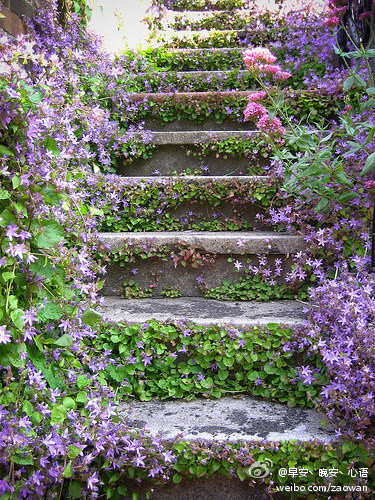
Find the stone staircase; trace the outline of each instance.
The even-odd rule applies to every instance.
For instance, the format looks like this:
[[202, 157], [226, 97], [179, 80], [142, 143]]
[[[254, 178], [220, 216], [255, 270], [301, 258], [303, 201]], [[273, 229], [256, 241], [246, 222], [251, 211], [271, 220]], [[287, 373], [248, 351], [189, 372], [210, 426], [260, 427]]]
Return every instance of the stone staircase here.
[[[103, 290], [104, 302], [100, 309], [104, 318], [115, 323], [145, 323], [153, 319], [161, 321], [190, 321], [203, 326], [214, 324], [230, 324], [242, 330], [250, 329], [255, 325], [274, 323], [290, 326], [304, 323], [304, 306], [291, 295], [288, 300], [246, 301], [240, 296], [231, 301], [207, 298], [207, 290], [219, 289], [225, 279], [226, 284], [247, 278], [249, 265], [257, 267], [262, 258], [267, 260], [266, 268], [275, 274], [275, 286], [283, 286], [292, 264], [291, 256], [306, 247], [303, 236], [274, 230], [261, 224], [256, 213], [267, 213], [270, 204], [259, 203], [252, 195], [255, 191], [278, 193], [277, 181], [268, 175], [266, 160], [259, 156], [257, 160], [214, 153], [203, 160], [199, 156], [200, 144], [231, 139], [256, 141], [258, 135], [252, 124], [228, 119], [218, 123], [209, 113], [199, 125], [184, 118], [165, 123], [151, 116], [145, 120], [145, 128], [153, 131], [153, 143], [157, 148], [151, 158], [138, 160], [132, 164], [120, 166], [118, 171], [124, 183], [133, 186], [135, 192], [148, 186], [158, 187], [161, 199], [169, 189], [175, 190], [178, 201], [169, 198], [159, 210], [157, 200], [151, 205], [149, 216], [157, 221], [168, 216], [180, 222], [181, 230], [109, 232], [100, 233], [105, 248], [104, 254], [123, 256], [106, 267], [108, 272]], [[227, 398], [221, 401], [197, 400], [188, 403], [174, 400], [169, 402], [152, 401], [120, 405], [121, 410], [138, 429], [147, 424], [154, 434], [161, 432], [168, 439], [184, 433], [183, 439], [203, 439], [207, 442], [230, 441], [320, 440], [330, 442], [333, 438], [332, 429], [320, 428], [320, 415], [311, 410], [295, 408], [246, 396], [241, 399]], [[229, 73], [238, 67], [229, 68], [230, 57], [238, 61], [239, 45], [234, 39], [244, 44], [248, 35], [246, 28], [229, 32], [222, 30], [220, 39], [229, 41], [223, 49], [206, 47], [213, 31], [199, 32], [187, 28], [204, 19], [206, 23], [218, 13], [222, 16], [224, 11], [214, 11], [207, 1], [207, 11], [167, 11], [160, 40], [178, 60], [183, 53], [184, 65], [154, 76], [176, 82], [173, 91], [156, 88], [128, 96], [130, 102], [151, 104], [161, 108], [171, 102], [217, 103], [233, 96], [246, 99], [250, 91], [240, 86], [247, 81], [244, 71], [238, 72], [240, 85], [227, 89], [212, 86], [212, 92], [204, 89], [189, 92], [187, 82], [191, 80], [207, 82], [219, 73], [221, 69], [201, 70], [213, 54], [220, 52], [227, 62], [224, 70]], [[188, 488], [165, 498], [210, 498], [219, 495], [222, 486], [211, 486], [210, 494], [199, 496]], [[226, 498], [256, 498], [255, 493], [239, 494], [234, 487]], [[239, 20], [245, 11], [240, 8], [225, 13]], [[179, 41], [194, 40], [194, 48], [181, 48]], [[212, 186], [219, 191], [214, 200], [209, 197]], [[192, 70], [189, 59], [197, 59], [196, 70]], [[179, 296], [174, 298], [165, 293], [169, 290]], [[282, 260], [284, 268], [275, 273]], [[164, 498], [160, 490], [155, 498]]]

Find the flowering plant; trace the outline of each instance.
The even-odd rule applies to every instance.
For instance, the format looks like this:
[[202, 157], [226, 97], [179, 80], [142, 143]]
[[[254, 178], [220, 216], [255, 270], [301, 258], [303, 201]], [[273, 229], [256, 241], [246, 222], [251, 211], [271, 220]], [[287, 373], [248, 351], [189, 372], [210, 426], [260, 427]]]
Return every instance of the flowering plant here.
[[[97, 242], [95, 207], [86, 207], [82, 179], [89, 178], [96, 184], [97, 161], [110, 166], [109, 146], [120, 147], [127, 143], [128, 133], [111, 120], [106, 105], [111, 104], [112, 113], [123, 104], [111, 90], [119, 69], [100, 51], [96, 41], [80, 29], [79, 19], [73, 17], [66, 33], [56, 22], [56, 6], [49, 3], [35, 23], [35, 37], [12, 40], [0, 38], [1, 77], [0, 160], [0, 384], [0, 497], [5, 498], [40, 498], [44, 496], [97, 498], [100, 489], [110, 495], [127, 493], [126, 478], [134, 466], [142, 477], [165, 477], [175, 458], [158, 440], [130, 431], [128, 425], [117, 416], [115, 395], [98, 373], [112, 362], [108, 352], [93, 357], [91, 341], [99, 316], [92, 307], [99, 301], [98, 292], [103, 284], [99, 278], [105, 271], [104, 266], [93, 258]], [[97, 92], [102, 92], [107, 87], [107, 98], [98, 102]]]
[[[289, 115], [285, 100], [285, 89], [280, 93], [277, 99], [273, 97], [266, 82], [267, 77], [277, 81], [288, 79], [291, 75], [272, 63], [277, 60], [268, 49], [257, 48], [244, 51], [244, 61], [263, 89], [263, 92], [256, 92], [250, 98], [244, 114], [246, 119], [258, 119], [257, 126], [262, 132], [266, 132], [266, 139], [272, 142], [276, 150], [275, 158], [281, 163], [283, 169], [284, 189], [302, 199], [313, 194], [316, 200], [315, 212], [328, 210], [330, 203], [334, 200], [344, 205], [360, 195], [354, 187], [359, 181], [358, 176], [363, 175], [375, 168], [375, 154], [373, 150], [372, 139], [375, 129], [374, 124], [362, 121], [371, 111], [375, 100], [371, 98], [360, 103], [359, 110], [364, 113], [361, 118], [355, 117], [348, 106], [340, 118], [341, 128], [334, 133], [316, 125], [299, 125]], [[358, 64], [343, 84], [344, 91], [348, 91], [354, 86], [371, 97], [374, 88], [371, 74], [369, 77], [369, 88], [360, 73]], [[349, 152], [341, 151], [341, 143], [344, 135], [350, 137], [350, 154], [354, 152], [360, 153], [365, 161], [359, 173], [358, 167], [353, 171], [347, 169], [345, 159]], [[270, 111], [258, 101], [263, 101], [267, 98], [272, 106]], [[286, 131], [280, 120], [275, 116], [278, 112], [289, 127]], [[359, 50], [354, 53], [358, 58], [363, 55]]]

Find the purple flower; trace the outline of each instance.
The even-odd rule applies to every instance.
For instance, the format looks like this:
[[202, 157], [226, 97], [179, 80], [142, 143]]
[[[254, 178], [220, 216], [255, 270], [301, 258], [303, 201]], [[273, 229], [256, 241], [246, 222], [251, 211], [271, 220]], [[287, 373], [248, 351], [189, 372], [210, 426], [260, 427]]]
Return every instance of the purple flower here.
[[7, 331], [5, 326], [0, 326], [0, 343], [6, 344], [10, 342], [11, 342], [12, 339], [9, 331]]
[[24, 319], [24, 323], [29, 324], [27, 325], [32, 326], [32, 323], [37, 320], [36, 312], [30, 309], [31, 310], [27, 310], [22, 317]]
[[13, 237], [19, 237], [18, 230], [18, 226], [15, 224], [11, 224], [6, 227], [5, 235], [11, 242], [13, 239]]
[[243, 266], [241, 262], [237, 260], [236, 260], [234, 264], [234, 267], [239, 271]]
[[97, 473], [96, 472], [90, 476], [87, 481], [87, 485], [88, 489], [92, 490], [96, 490], [98, 488], [94, 485], [96, 484], [100, 481], [99, 480]]

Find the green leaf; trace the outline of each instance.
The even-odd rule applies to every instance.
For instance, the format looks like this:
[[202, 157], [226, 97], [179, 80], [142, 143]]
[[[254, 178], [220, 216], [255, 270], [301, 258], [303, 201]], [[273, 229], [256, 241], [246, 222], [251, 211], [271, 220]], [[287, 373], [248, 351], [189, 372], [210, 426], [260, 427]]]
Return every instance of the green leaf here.
[[20, 176], [16, 175], [12, 177], [12, 183], [13, 189], [17, 189], [19, 187], [21, 180], [20, 181]]
[[[51, 387], [54, 391], [57, 387], [62, 388], [62, 382], [59, 376], [58, 372], [55, 367], [50, 364], [49, 364], [48, 368], [44, 369], [43, 368], [43, 373], [46, 380], [50, 387]], [[42, 352], [44, 352], [43, 345], [41, 351]]]
[[82, 318], [83, 323], [89, 326], [93, 326], [101, 320], [102, 318], [101, 314], [96, 311], [96, 310], [89, 308], [87, 308], [82, 315], [81, 320]]
[[13, 456], [12, 454], [12, 458], [15, 463], [19, 465], [33, 465], [33, 459], [32, 455], [28, 453], [24, 455], [19, 452], [16, 452]]
[[180, 483], [182, 480], [182, 476], [181, 476], [178, 474], [174, 474], [173, 477], [173, 482], [176, 484]]
[[16, 309], [16, 310], [11, 312], [11, 318], [15, 326], [20, 330], [22, 330], [24, 325], [24, 319], [21, 317], [24, 315], [24, 311], [21, 309]]
[[62, 311], [60, 307], [55, 303], [51, 302], [47, 302], [44, 307], [41, 308], [38, 313], [38, 317], [43, 321], [47, 319], [55, 320], [59, 320], [62, 316]]
[[80, 482], [78, 481], [71, 481], [68, 488], [69, 493], [73, 498], [80, 499], [81, 497], [81, 493], [82, 487]]
[[41, 413], [37, 412], [33, 412], [30, 418], [31, 418], [32, 423], [37, 426], [38, 425], [42, 422], [43, 418], [43, 415]]
[[110, 375], [115, 381], [119, 382], [123, 382], [126, 378], [128, 374], [128, 371], [126, 366], [117, 365], [117, 367], [111, 364], [107, 366], [107, 370]]
[[355, 81], [354, 76], [350, 76], [344, 81], [343, 86], [343, 88], [344, 92], [348, 92], [352, 87]]
[[354, 192], [344, 192], [338, 197], [338, 201], [345, 203], [354, 198], [359, 197], [359, 194]]
[[328, 198], [322, 197], [319, 202], [315, 208], [315, 212], [324, 211], [324, 210], [327, 206], [329, 202]]
[[86, 386], [90, 384], [91, 381], [85, 376], [84, 375], [80, 375], [77, 380], [77, 384], [80, 389], [81, 389]]
[[0, 144], [0, 154], [11, 156], [14, 156], [14, 153], [5, 146]]
[[76, 408], [76, 403], [73, 398], [69, 397], [64, 397], [63, 401], [63, 405], [66, 409], [68, 411]]
[[342, 446], [342, 450], [343, 454], [346, 454], [352, 452], [356, 445], [350, 441], [345, 441]]
[[335, 171], [334, 176], [340, 183], [347, 185], [351, 187], [353, 186], [353, 183], [349, 180], [344, 171]]
[[258, 372], [254, 371], [253, 372], [249, 372], [247, 375], [248, 380], [253, 381], [254, 381], [258, 378], [259, 374]]
[[14, 278], [15, 276], [16, 275], [12, 272], [4, 272], [3, 274], [2, 272], [2, 277], [5, 283], [6, 282], [9, 280]]
[[366, 88], [367, 86], [366, 82], [364, 81], [362, 77], [361, 77], [357, 74], [356, 73], [355, 78], [354, 76], [357, 85], [362, 88]]
[[366, 160], [365, 164], [360, 174], [362, 176], [371, 171], [375, 169], [375, 152], [371, 153]]
[[62, 229], [56, 221], [52, 220], [44, 220], [40, 222], [40, 227], [42, 231], [42, 234], [39, 234], [36, 238], [36, 245], [41, 248], [51, 248], [57, 244], [63, 239], [64, 234]]
[[68, 478], [72, 477], [73, 473], [72, 466], [71, 460], [65, 468], [63, 472], [63, 476], [64, 478]]
[[68, 448], [68, 457], [72, 459], [76, 458], [82, 451], [81, 448], [78, 447], [74, 445], [70, 445]]
[[30, 401], [24, 401], [22, 406], [22, 410], [30, 417], [33, 413], [34, 411], [34, 407]]
[[104, 211], [100, 209], [98, 209], [92, 206], [91, 207], [90, 205], [89, 210], [92, 215], [102, 216], [104, 215]]
[[66, 415], [67, 413], [66, 408], [62, 405], [57, 405], [53, 407], [51, 414], [51, 424], [57, 424], [61, 423], [66, 419]]
[[86, 403], [87, 399], [87, 393], [84, 391], [79, 391], [76, 397], [76, 401], [79, 403]]
[[54, 156], [59, 157], [60, 155], [60, 151], [57, 146], [56, 140], [55, 139], [51, 137], [47, 137], [44, 141], [43, 143], [47, 150], [51, 151], [52, 152]]
[[10, 199], [10, 195], [9, 191], [2, 189], [0, 189], [0, 200]]
[[54, 341], [53, 344], [54, 346], [63, 347], [70, 347], [73, 343], [73, 337], [67, 334], [63, 334], [60, 338]]
[[228, 377], [229, 373], [227, 370], [223, 370], [219, 369], [218, 374], [218, 378], [223, 381], [224, 380]]

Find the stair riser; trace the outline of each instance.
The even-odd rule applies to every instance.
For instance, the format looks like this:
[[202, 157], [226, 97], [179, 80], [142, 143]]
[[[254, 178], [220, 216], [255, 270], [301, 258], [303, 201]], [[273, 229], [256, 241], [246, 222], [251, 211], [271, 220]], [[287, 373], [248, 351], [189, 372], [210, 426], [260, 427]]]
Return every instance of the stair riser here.
[[194, 11], [217, 10], [224, 10], [222, 11], [237, 9], [243, 9], [248, 7], [248, 0], [196, 0], [193, 2], [185, 0], [164, 0], [160, 3], [166, 8], [175, 11]]
[[196, 31], [202, 29], [211, 29], [226, 30], [230, 29], [241, 30], [245, 29], [247, 25], [254, 22], [254, 18], [247, 16], [224, 12], [220, 13], [213, 11], [204, 16], [191, 13], [189, 14], [169, 16], [161, 25], [164, 28], [171, 29], [177, 31], [192, 30]]
[[170, 73], [163, 72], [159, 75], [158, 73], [141, 75], [140, 77], [133, 80], [133, 84], [137, 92], [191, 92], [220, 91], [230, 89], [243, 90], [247, 90], [254, 85], [254, 81], [251, 77], [250, 73], [246, 71], [241, 72], [237, 74], [233, 74], [206, 72], [194, 72], [194, 74], [182, 73], [178, 75]]
[[[158, 215], [153, 211], [147, 215], [147, 226], [146, 230], [164, 231], [177, 230], [197, 230], [201, 231], [208, 230], [218, 231], [227, 230], [233, 231], [256, 230], [269, 230], [269, 228], [261, 225], [256, 218], [257, 214], [264, 214], [265, 210], [258, 206], [249, 204], [235, 204], [221, 203], [215, 208], [201, 202], [184, 202], [176, 208], [165, 208], [162, 214]], [[145, 231], [142, 217], [133, 212], [130, 216], [124, 217], [121, 221], [115, 222], [111, 221], [111, 224], [103, 223], [102, 230], [113, 230], [115, 226], [116, 231]]]
[[[246, 273], [237, 273], [233, 263], [228, 263], [228, 255], [218, 255], [213, 262], [207, 262], [195, 269], [189, 262], [185, 268], [178, 262], [176, 268], [169, 255], [167, 261], [162, 261], [158, 258], [151, 258], [144, 260], [138, 257], [132, 262], [123, 267], [118, 264], [114, 264], [107, 267], [106, 282], [101, 294], [108, 296], [118, 296], [124, 294], [123, 282], [133, 280], [142, 288], [151, 288], [153, 297], [161, 297], [163, 292], [170, 287], [180, 291], [182, 297], [204, 297], [204, 288], [200, 287], [197, 281], [201, 276], [204, 280], [204, 285], [209, 289], [219, 287], [224, 280], [238, 281], [240, 276], [244, 277]], [[283, 275], [277, 277], [279, 284], [285, 284], [285, 275], [290, 269], [291, 261], [282, 255], [272, 255], [267, 259], [272, 269], [276, 258], [283, 259]], [[244, 266], [248, 265], [244, 256], [234, 255], [233, 260], [242, 262]], [[257, 256], [251, 256], [252, 264], [257, 266], [258, 262]], [[137, 273], [132, 272], [136, 269]]]
[[[129, 165], [123, 165], [116, 171], [120, 176], [130, 177], [160, 175], [169, 175], [174, 173], [178, 175], [190, 169], [192, 173], [197, 170], [204, 175], [222, 176], [229, 175], [246, 175], [249, 168], [252, 174], [258, 173], [263, 176], [267, 163], [267, 159], [257, 156], [254, 158], [224, 158], [222, 153], [217, 157], [215, 153], [201, 159], [193, 154], [198, 155], [200, 149], [193, 146], [169, 145], [164, 146], [158, 146], [156, 151], [153, 152], [152, 157], [146, 160], [142, 159], [138, 159]], [[193, 152], [187, 155], [187, 151]]]
[[149, 118], [145, 120], [144, 128], [153, 131], [161, 131], [165, 132], [170, 131], [197, 131], [196, 141], [200, 141], [200, 132], [205, 131], [210, 132], [214, 135], [216, 131], [230, 131], [234, 132], [239, 131], [255, 131], [256, 129], [254, 122], [242, 122], [226, 119], [219, 124], [213, 117], [211, 118], [206, 118], [203, 122], [198, 124], [192, 119], [180, 119], [167, 122], [161, 122], [155, 119]]
[[179, 49], [166, 51], [164, 50], [156, 49], [144, 56], [148, 64], [155, 65], [159, 68], [165, 68], [166, 71], [194, 71], [205, 70], [218, 71], [238, 69], [246, 69], [243, 60], [243, 50], [236, 48], [222, 48], [220, 49]]

